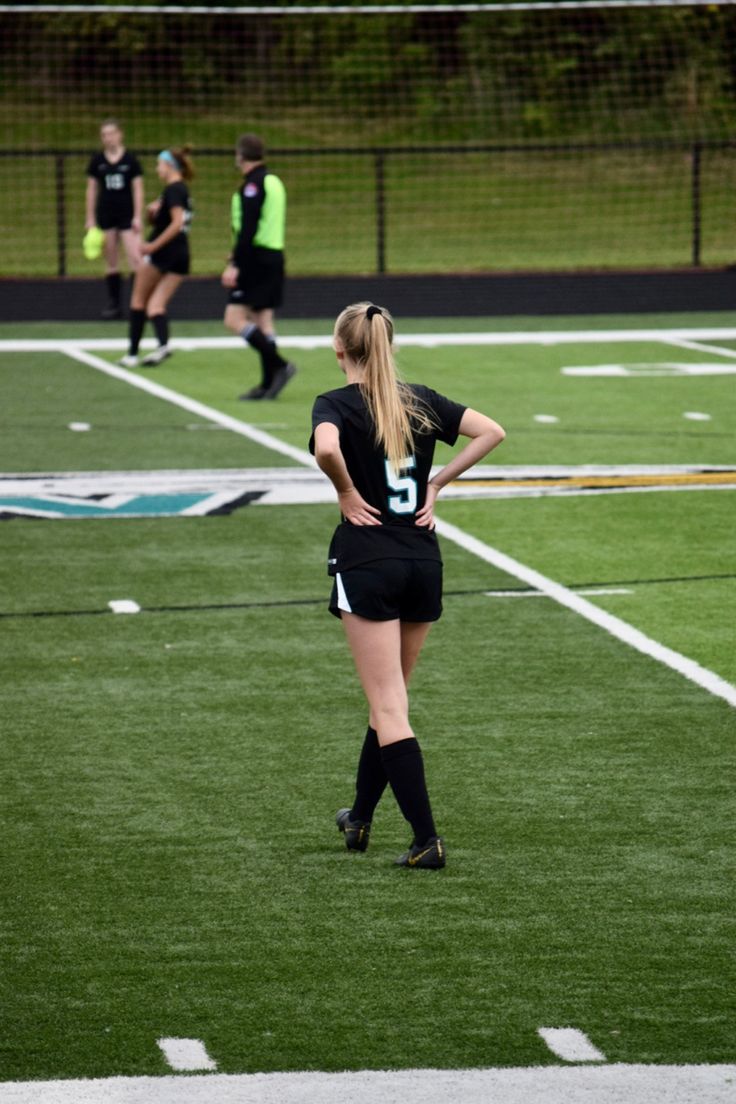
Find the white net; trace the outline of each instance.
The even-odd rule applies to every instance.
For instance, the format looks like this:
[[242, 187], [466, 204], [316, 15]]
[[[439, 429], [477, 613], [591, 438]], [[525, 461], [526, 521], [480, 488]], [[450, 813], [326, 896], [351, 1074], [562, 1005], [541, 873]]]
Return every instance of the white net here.
[[736, 120], [736, 5], [627, 3], [457, 5], [368, 7], [171, 8], [64, 5], [0, 6], [1, 219], [0, 275], [90, 274], [81, 252], [86, 167], [104, 118], [121, 119], [128, 145], [144, 164], [148, 196], [155, 192], [154, 155], [163, 146], [189, 140], [195, 147], [193, 272], [218, 273], [229, 247], [229, 196], [238, 181], [231, 154], [236, 136], [248, 129], [264, 136], [271, 165], [286, 183], [289, 195], [288, 261], [291, 274], [464, 272], [716, 265], [733, 260], [732, 208], [736, 170], [731, 138]]

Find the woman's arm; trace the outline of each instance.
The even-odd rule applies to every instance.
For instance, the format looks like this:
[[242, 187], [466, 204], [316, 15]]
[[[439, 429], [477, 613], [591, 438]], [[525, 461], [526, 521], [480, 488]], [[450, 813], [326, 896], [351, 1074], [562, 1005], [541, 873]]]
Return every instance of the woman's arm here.
[[144, 198], [144, 185], [142, 175], [134, 178], [132, 183], [133, 197], [133, 213], [132, 228], [138, 232], [142, 230], [143, 220]]
[[471, 440], [429, 481], [424, 505], [416, 517], [416, 525], [432, 527], [434, 522], [433, 515], [434, 504], [441, 489], [474, 465], [501, 443], [505, 437], [505, 432], [501, 426], [490, 418], [468, 407], [460, 420], [459, 433]]
[[85, 210], [86, 214], [85, 221], [85, 229], [90, 229], [96, 225], [95, 209], [98, 189], [97, 181], [93, 177], [88, 177], [85, 196]]
[[161, 234], [151, 242], [143, 243], [141, 247], [141, 253], [145, 255], [149, 255], [156, 252], [173, 239], [182, 231], [185, 221], [185, 211], [183, 207], [173, 207], [170, 212], [171, 218], [171, 222]]
[[372, 506], [364, 500], [353, 484], [340, 448], [338, 427], [331, 423], [322, 421], [314, 430], [315, 456], [318, 465], [331, 481], [336, 490], [341, 511], [344, 517], [354, 525], [380, 525], [380, 510]]

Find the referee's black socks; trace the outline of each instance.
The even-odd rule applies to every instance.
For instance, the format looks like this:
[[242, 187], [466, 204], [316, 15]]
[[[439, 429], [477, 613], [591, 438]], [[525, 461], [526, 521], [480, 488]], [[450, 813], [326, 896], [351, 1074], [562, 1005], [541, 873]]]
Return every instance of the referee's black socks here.
[[369, 726], [367, 730], [359, 759], [356, 782], [356, 797], [350, 813], [350, 819], [371, 822], [375, 810], [388, 782], [375, 729]]
[[262, 364], [264, 386], [270, 386], [275, 371], [286, 366], [286, 362], [278, 352], [274, 338], [266, 334], [257, 326], [251, 323], [245, 326], [241, 332], [241, 337], [259, 353]]
[[402, 813], [413, 829], [415, 845], [421, 846], [437, 834], [433, 818], [426, 785], [422, 753], [418, 742], [413, 736], [380, 748], [382, 762], [390, 784]]

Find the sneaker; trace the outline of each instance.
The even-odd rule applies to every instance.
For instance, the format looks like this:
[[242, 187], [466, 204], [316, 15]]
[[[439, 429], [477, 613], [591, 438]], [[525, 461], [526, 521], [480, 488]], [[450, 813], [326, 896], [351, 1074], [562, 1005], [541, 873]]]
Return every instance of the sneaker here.
[[104, 320], [118, 320], [123, 318], [121, 307], [118, 304], [110, 303], [101, 313], [101, 318]]
[[139, 363], [137, 355], [125, 355], [119, 359], [117, 363], [126, 368], [137, 368]]
[[297, 370], [296, 366], [292, 363], [287, 363], [284, 367], [276, 370], [271, 384], [265, 392], [264, 398], [272, 400], [276, 398], [288, 382], [296, 374]]
[[160, 364], [173, 354], [167, 345], [163, 345], [154, 350], [143, 358], [141, 362], [141, 366], [155, 366]]
[[350, 808], [342, 808], [336, 815], [336, 822], [338, 830], [344, 833], [346, 846], [348, 850], [364, 852], [367, 848], [370, 834], [371, 823], [359, 820], [350, 820]]
[[415, 867], [433, 869], [439, 869], [444, 867], [446, 863], [446, 850], [443, 840], [439, 837], [432, 837], [421, 848], [415, 844], [411, 845], [410, 849], [396, 860], [395, 865], [407, 867]]
[[238, 397], [240, 401], [254, 401], [263, 399], [266, 395], [267, 390], [265, 386], [261, 385], [258, 385]]

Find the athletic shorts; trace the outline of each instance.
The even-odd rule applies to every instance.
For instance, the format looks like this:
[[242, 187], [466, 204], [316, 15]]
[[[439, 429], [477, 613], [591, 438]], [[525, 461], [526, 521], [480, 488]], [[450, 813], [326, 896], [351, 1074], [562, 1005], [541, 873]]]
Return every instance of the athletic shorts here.
[[252, 310], [275, 309], [281, 306], [283, 301], [284, 273], [284, 255], [280, 251], [255, 248], [249, 252], [247, 263], [240, 268], [237, 286], [228, 294], [228, 303], [250, 307]]
[[171, 273], [184, 276], [188, 275], [190, 271], [190, 257], [187, 243], [183, 246], [175, 241], [172, 248], [168, 245], [154, 253], [149, 255], [151, 263], [162, 273]]
[[96, 221], [99, 229], [105, 231], [109, 230], [126, 231], [132, 229], [132, 215], [117, 215], [113, 213], [97, 212]]
[[432, 622], [438, 620], [442, 611], [442, 563], [435, 560], [391, 558], [370, 562], [335, 575], [329, 606], [330, 612], [339, 618], [343, 610], [374, 621], [399, 620], [409, 622]]

